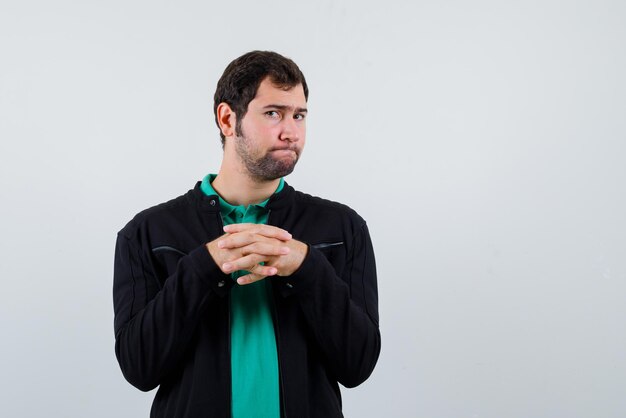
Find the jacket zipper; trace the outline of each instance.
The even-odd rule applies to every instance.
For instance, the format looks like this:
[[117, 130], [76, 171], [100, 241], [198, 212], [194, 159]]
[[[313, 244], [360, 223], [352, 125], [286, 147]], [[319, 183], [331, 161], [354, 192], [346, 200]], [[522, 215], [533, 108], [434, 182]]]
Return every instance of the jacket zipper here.
[[[275, 335], [277, 355], [279, 371], [279, 385], [281, 404], [281, 418], [287, 418], [287, 412], [285, 400], [282, 366], [281, 366], [280, 343], [280, 337], [278, 321], [278, 316], [273, 289], [272, 282], [269, 282], [270, 286], [266, 287], [269, 289], [270, 296], [270, 300], [272, 307], [273, 314]], [[271, 211], [272, 210], [268, 210], [268, 215], [267, 224], [271, 225], [270, 221]]]
[[[232, 367], [231, 344], [231, 297], [229, 292], [227, 300], [228, 322], [227, 340], [228, 358], [228, 374], [229, 380], [228, 389], [229, 387], [228, 394], [229, 400], [228, 404], [229, 416], [232, 416]], [[218, 223], [220, 226], [220, 232], [224, 233], [223, 232], [224, 224], [223, 219], [221, 213], [217, 214], [218, 219]], [[217, 235], [221, 237], [221, 234]]]

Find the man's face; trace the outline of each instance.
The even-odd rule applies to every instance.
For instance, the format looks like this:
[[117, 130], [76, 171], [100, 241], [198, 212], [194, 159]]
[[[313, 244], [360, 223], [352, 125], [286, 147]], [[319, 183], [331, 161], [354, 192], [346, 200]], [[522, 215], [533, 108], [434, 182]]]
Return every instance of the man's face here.
[[237, 153], [249, 175], [255, 180], [270, 181], [287, 175], [292, 172], [305, 144], [306, 126], [306, 101], [303, 88], [300, 84], [288, 90], [277, 87], [272, 84], [269, 78], [265, 78], [260, 84], [255, 97], [248, 105], [248, 111], [237, 127], [234, 139], [235, 147]]

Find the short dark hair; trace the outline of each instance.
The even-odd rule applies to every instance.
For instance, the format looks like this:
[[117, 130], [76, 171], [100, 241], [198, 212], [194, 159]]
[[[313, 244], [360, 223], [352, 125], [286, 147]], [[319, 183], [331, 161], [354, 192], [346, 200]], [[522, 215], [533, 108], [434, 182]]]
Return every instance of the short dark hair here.
[[[218, 82], [214, 97], [214, 110], [215, 120], [218, 127], [217, 110], [218, 105], [223, 102], [227, 103], [235, 113], [237, 118], [235, 132], [241, 136], [241, 120], [245, 116], [249, 104], [255, 97], [260, 84], [268, 75], [272, 83], [278, 87], [288, 90], [301, 83], [304, 91], [305, 99], [308, 100], [308, 89], [304, 75], [292, 60], [272, 51], [251, 51], [233, 60], [226, 68]], [[223, 147], [225, 142], [225, 137], [220, 128], [220, 135]]]

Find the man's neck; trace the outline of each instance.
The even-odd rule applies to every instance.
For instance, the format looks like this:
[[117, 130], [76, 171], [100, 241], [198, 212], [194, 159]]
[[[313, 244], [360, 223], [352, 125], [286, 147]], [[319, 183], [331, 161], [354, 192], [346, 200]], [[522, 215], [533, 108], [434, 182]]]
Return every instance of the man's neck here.
[[279, 185], [280, 179], [268, 181], [262, 181], [254, 180], [249, 176], [237, 171], [229, 170], [223, 164], [212, 184], [213, 188], [224, 200], [233, 205], [241, 205], [246, 206], [260, 203], [267, 199], [275, 192]]

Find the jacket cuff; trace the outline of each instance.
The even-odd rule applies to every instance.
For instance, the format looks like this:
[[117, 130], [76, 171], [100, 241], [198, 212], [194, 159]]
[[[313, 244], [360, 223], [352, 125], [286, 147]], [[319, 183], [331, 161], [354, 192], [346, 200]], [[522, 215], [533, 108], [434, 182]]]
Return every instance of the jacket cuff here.
[[221, 297], [227, 296], [234, 283], [230, 276], [222, 272], [215, 262], [205, 245], [203, 245], [190, 252], [188, 256], [194, 271], [198, 276], [209, 283], [211, 290]]

